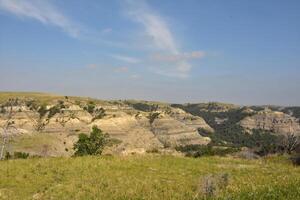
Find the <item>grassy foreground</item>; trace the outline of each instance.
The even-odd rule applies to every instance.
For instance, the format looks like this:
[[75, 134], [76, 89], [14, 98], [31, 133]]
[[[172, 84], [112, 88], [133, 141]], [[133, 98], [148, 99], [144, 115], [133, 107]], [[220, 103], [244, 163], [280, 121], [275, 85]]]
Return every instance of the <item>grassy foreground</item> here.
[[39, 158], [24, 160], [12, 160], [0, 162], [0, 199], [102, 199], [106, 200], [111, 199], [179, 199], [201, 199], [201, 195], [197, 195], [202, 178], [208, 174], [229, 173], [229, 184], [226, 189], [221, 190], [216, 198], [221, 199], [268, 199], [273, 200], [277, 199], [292, 200], [300, 199], [300, 168], [295, 167], [286, 159], [282, 157], [275, 157], [262, 160], [245, 160], [229, 158], [211, 157], [204, 157], [198, 159], [168, 156], [148, 155], [146, 156], [114, 157], [91, 157], [65, 158]]

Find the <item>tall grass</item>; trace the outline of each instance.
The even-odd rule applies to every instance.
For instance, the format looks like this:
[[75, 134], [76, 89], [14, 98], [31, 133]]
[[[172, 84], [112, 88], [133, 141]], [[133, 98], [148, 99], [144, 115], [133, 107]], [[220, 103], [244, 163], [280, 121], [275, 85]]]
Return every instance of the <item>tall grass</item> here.
[[0, 199], [96, 199], [150, 199], [154, 200], [183, 199], [201, 199], [205, 197], [198, 190], [201, 179], [206, 176], [223, 173], [228, 174], [228, 183], [227, 187], [219, 191], [217, 196], [211, 198], [226, 199], [278, 199], [287, 200], [300, 199], [300, 168], [295, 167], [285, 158], [269, 158], [262, 160], [248, 160], [236, 159], [225, 157], [205, 157], [197, 159], [193, 158], [152, 155], [146, 156], [114, 157], [94, 157], [90, 156], [71, 158], [39, 158], [24, 160], [12, 160], [0, 162]]

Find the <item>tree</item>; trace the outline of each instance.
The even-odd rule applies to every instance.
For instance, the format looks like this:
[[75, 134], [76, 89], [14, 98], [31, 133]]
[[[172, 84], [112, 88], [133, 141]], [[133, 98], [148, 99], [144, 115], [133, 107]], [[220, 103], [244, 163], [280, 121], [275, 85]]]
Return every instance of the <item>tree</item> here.
[[93, 155], [101, 155], [103, 150], [106, 144], [107, 146], [109, 139], [109, 138], [108, 134], [103, 133], [101, 129], [100, 130], [97, 126], [93, 126], [92, 131], [89, 136], [83, 133], [79, 134], [79, 138], [77, 142], [75, 143], [73, 148], [75, 151], [74, 155], [76, 156]]
[[283, 151], [289, 154], [291, 154], [294, 150], [295, 152], [296, 148], [300, 143], [299, 137], [297, 136], [293, 133], [290, 133], [283, 137], [283, 138], [281, 142], [281, 145], [283, 149]]
[[17, 99], [9, 99], [2, 107], [5, 111], [3, 114], [6, 119], [6, 120], [5, 124], [1, 127], [0, 128], [0, 138], [2, 138], [2, 142], [0, 150], [0, 160], [5, 159], [5, 158], [10, 156], [8, 149], [8, 146], [10, 146], [11, 135], [16, 134], [18, 133], [18, 129], [15, 126], [15, 122], [13, 121], [13, 117], [16, 112], [14, 109], [14, 106], [18, 105], [19, 100]]

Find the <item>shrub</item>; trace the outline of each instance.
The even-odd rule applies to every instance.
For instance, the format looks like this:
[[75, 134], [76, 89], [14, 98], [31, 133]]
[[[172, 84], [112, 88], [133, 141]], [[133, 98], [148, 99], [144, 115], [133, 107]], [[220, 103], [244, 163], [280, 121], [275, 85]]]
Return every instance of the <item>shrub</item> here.
[[300, 166], [300, 154], [296, 154], [298, 155], [293, 156], [291, 160], [292, 160], [293, 164], [297, 166]]
[[198, 187], [198, 196], [203, 196], [207, 198], [211, 198], [217, 196], [219, 192], [219, 191], [224, 189], [228, 186], [229, 182], [229, 175], [226, 173], [219, 173], [221, 174], [212, 175], [208, 175], [202, 178]]
[[149, 123], [152, 124], [153, 123], [155, 119], [157, 119], [160, 114], [161, 113], [156, 112], [152, 112], [148, 115]]
[[56, 114], [60, 112], [60, 108], [58, 106], [54, 106], [49, 109], [48, 118], [50, 118], [54, 116]]
[[101, 155], [104, 148], [107, 144], [109, 140], [108, 134], [104, 134], [101, 129], [97, 128], [97, 126], [93, 126], [92, 131], [89, 136], [83, 133], [79, 134], [79, 138], [77, 142], [75, 143], [73, 148], [75, 151], [74, 155], [76, 156], [93, 155]]
[[154, 148], [146, 150], [146, 153], [159, 153], [159, 150], [157, 148]]
[[46, 113], [49, 111], [47, 110], [45, 105], [41, 105], [38, 110], [38, 111], [40, 118], [41, 118], [46, 115]]
[[125, 102], [128, 103], [130, 105], [135, 109], [140, 111], [149, 112], [155, 111], [157, 110], [159, 106], [155, 104], [145, 103], [135, 103]]
[[14, 159], [27, 159], [29, 157], [29, 153], [21, 152], [14, 152], [14, 157], [13, 155]]
[[106, 116], [105, 110], [102, 108], [98, 108], [94, 111], [92, 111], [96, 114], [95, 115], [92, 120], [93, 121], [97, 119], [101, 119], [105, 116]]
[[1, 104], [0, 112], [1, 114], [5, 114], [6, 112], [6, 110], [4, 106], [2, 105]]
[[95, 113], [94, 112], [95, 107], [95, 103], [93, 101], [89, 101], [88, 104], [84, 107], [84, 111], [85, 110], [91, 114]]
[[191, 157], [195, 157], [195, 158], [203, 156], [212, 156], [216, 155], [221, 156], [225, 156], [225, 155], [234, 153], [240, 151], [240, 149], [238, 148], [227, 147], [223, 148], [217, 147], [213, 147], [209, 145], [187, 145], [185, 146], [180, 146], [176, 147], [176, 150], [181, 152], [185, 153], [186, 156]]
[[6, 152], [5, 155], [5, 160], [8, 160], [12, 158], [11, 154], [8, 152]]

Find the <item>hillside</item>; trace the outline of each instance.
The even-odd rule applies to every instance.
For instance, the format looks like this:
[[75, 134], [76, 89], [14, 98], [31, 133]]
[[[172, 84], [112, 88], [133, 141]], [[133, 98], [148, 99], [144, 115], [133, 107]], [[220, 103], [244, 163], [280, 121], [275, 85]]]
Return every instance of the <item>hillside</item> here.
[[[200, 117], [194, 116], [178, 108], [173, 108], [167, 104], [161, 104], [150, 102], [118, 101], [102, 101], [90, 98], [72, 97], [68, 97], [35, 93], [0, 93], [2, 102], [0, 116], [0, 126], [4, 127], [9, 117], [9, 113], [12, 113], [11, 120], [15, 129], [8, 132], [11, 139], [11, 151], [24, 151], [34, 155], [49, 156], [53, 156], [72, 155], [72, 149], [74, 141], [76, 141], [78, 133], [89, 133], [92, 126], [97, 126], [114, 138], [116, 142], [113, 148], [108, 149], [108, 153], [119, 154], [142, 153], [156, 149], [174, 148], [176, 146], [192, 144], [206, 144], [211, 140], [207, 137], [203, 137], [199, 135], [197, 129], [201, 128], [211, 132], [214, 130]], [[2, 130], [2, 137], [4, 133]]]
[[246, 160], [216, 157], [205, 157], [197, 159], [167, 156], [149, 155], [148, 156], [110, 157], [89, 157], [91, 156], [72, 158], [45, 158], [21, 160], [0, 161], [0, 199], [44, 199], [110, 199], [115, 200], [119, 199], [128, 200], [138, 199], [167, 200], [182, 200], [203, 199], [206, 187], [211, 187], [205, 184], [207, 180], [212, 181], [211, 175], [227, 177], [219, 187], [219, 191], [214, 195], [220, 199], [236, 199], [251, 200], [255, 199], [274, 200], [295, 200], [300, 198], [300, 168], [293, 167], [286, 158], [266, 158], [262, 160]]
[[264, 140], [271, 144], [277, 139], [273, 136], [280, 136], [290, 134], [300, 135], [300, 124], [298, 116], [298, 107], [253, 106], [247, 107], [222, 103], [172, 104], [156, 102], [129, 100], [107, 101], [84, 97], [71, 97], [40, 93], [27, 93], [1, 92], [0, 97], [0, 125], [3, 129], [9, 120], [14, 128], [4, 133], [4, 129], [0, 130], [1, 138], [8, 134], [10, 142], [7, 146], [9, 152], [19, 151], [41, 156], [69, 156], [73, 154], [73, 144], [77, 139], [79, 133], [89, 133], [93, 126], [97, 126], [112, 137], [114, 141], [113, 145], [105, 149], [105, 154], [123, 154], [142, 153], [155, 151], [175, 153], [175, 147], [190, 145], [205, 145], [210, 144], [215, 145], [241, 147], [246, 146], [251, 148], [255, 146], [258, 140]]
[[186, 104], [173, 104], [172, 107], [180, 108], [193, 115], [201, 117], [214, 129], [214, 134], [206, 134], [205, 130], [199, 130], [200, 134], [210, 136], [216, 144], [230, 144], [236, 146], [247, 146], [252, 147], [259, 138], [252, 136], [252, 133], [265, 133], [271, 136], [268, 138], [271, 140], [273, 135], [276, 136], [285, 136], [289, 134], [300, 136], [300, 119], [298, 115], [299, 107], [289, 107], [267, 106], [236, 106], [238, 105], [219, 103], [214, 102], [212, 103]]

